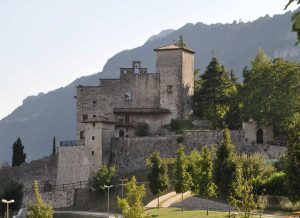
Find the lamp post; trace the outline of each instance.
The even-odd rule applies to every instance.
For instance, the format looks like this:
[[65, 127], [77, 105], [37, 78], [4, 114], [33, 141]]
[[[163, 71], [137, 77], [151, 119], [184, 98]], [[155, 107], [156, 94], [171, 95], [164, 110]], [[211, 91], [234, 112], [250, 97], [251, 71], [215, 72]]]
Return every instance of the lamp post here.
[[122, 192], [121, 190], [122, 196], [123, 199], [123, 192], [124, 180], [126, 183], [127, 179], [119, 179], [121, 182], [122, 190], [121, 188]]
[[2, 203], [6, 203], [7, 205], [6, 215], [8, 215], [5, 217], [9, 218], [9, 205], [10, 203], [14, 203], [14, 200], [10, 200], [2, 199]]
[[112, 189], [113, 185], [107, 186], [108, 185], [103, 185], [105, 186], [103, 187], [108, 189], [108, 196], [107, 209], [107, 217], [109, 218], [109, 191], [111, 187]]

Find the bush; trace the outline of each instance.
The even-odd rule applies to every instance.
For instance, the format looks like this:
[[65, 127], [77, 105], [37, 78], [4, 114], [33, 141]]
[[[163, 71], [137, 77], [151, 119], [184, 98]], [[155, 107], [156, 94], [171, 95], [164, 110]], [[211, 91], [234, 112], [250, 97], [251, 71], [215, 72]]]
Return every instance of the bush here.
[[[10, 181], [6, 187], [4, 187], [4, 191], [1, 193], [0, 194], [0, 199], [12, 200], [12, 198], [15, 202], [9, 206], [12, 211], [18, 211], [20, 208], [22, 203], [23, 195], [22, 188], [23, 190], [23, 185], [20, 183], [14, 181]], [[6, 209], [6, 204], [0, 203], [0, 216], [5, 214]]]
[[105, 189], [103, 189], [104, 185], [110, 185], [114, 182], [113, 181], [115, 174], [115, 166], [109, 167], [105, 164], [104, 164], [100, 166], [100, 167], [95, 173], [95, 174], [92, 179], [92, 186], [93, 190], [100, 192], [101, 192]]
[[284, 172], [278, 172], [274, 173], [268, 178], [264, 180], [260, 178], [257, 178], [252, 180], [252, 184], [254, 188], [254, 192], [255, 192], [258, 194], [263, 194], [281, 196], [285, 196], [287, 195], [286, 176]]
[[187, 130], [198, 129], [193, 125], [191, 120], [180, 120], [172, 119], [169, 126], [170, 126], [170, 130], [178, 134], [180, 134], [185, 130]]
[[142, 136], [140, 137], [144, 136], [148, 136], [149, 134], [149, 125], [147, 123], [143, 122], [142, 123], [138, 123], [135, 131], [135, 135], [138, 136]]

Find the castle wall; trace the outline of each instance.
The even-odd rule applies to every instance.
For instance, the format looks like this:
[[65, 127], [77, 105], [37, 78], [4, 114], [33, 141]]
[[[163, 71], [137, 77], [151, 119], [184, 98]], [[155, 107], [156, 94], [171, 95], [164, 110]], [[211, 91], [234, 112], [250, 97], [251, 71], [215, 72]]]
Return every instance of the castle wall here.
[[56, 184], [57, 168], [57, 161], [58, 159], [56, 155], [49, 157], [45, 157], [41, 159], [32, 161], [29, 163], [23, 163], [22, 165], [14, 167], [6, 167], [0, 169], [0, 190], [8, 183], [10, 178], [15, 181], [20, 182], [24, 185], [24, 188], [32, 188], [34, 180], [37, 180], [42, 187], [45, 183]]
[[[186, 153], [188, 153], [194, 149], [199, 149], [205, 145], [218, 145], [223, 141], [222, 131], [196, 131], [186, 131], [181, 135], [171, 135], [163, 137], [146, 137], [124, 138], [114, 138], [112, 144], [111, 164], [115, 165], [118, 174], [127, 174], [136, 171], [146, 169], [146, 161], [152, 152], [159, 151], [164, 158], [176, 158], [176, 150], [179, 148], [180, 144], [184, 144]], [[240, 152], [252, 153], [257, 152], [261, 153], [268, 158], [277, 158], [284, 153], [284, 147], [259, 145], [247, 146], [244, 145], [244, 133], [241, 129], [240, 131], [231, 131], [231, 136], [233, 143], [237, 145], [237, 151]]]
[[[79, 86], [77, 89], [77, 139], [80, 139], [80, 131], [84, 131], [85, 127], [85, 123], [81, 123], [83, 120], [82, 114], [86, 114], [91, 118], [93, 114], [98, 115], [103, 115], [114, 119], [113, 108], [159, 108], [159, 75], [157, 74], [140, 73], [138, 74], [121, 72], [120, 79], [101, 80], [100, 86], [91, 87]], [[130, 92], [131, 98], [126, 100], [125, 94]]]
[[87, 146], [71, 146], [67, 147], [59, 147], [58, 152], [58, 160], [57, 179], [56, 183], [57, 185], [70, 183], [82, 181], [87, 181], [90, 175], [90, 161], [93, 160], [93, 157], [90, 150]]
[[261, 129], [263, 132], [263, 144], [267, 144], [272, 142], [273, 140], [273, 128], [269, 126], [263, 126], [265, 125], [259, 126], [256, 121], [251, 121], [249, 122], [243, 122], [243, 129], [245, 132], [245, 143], [250, 145], [254, 143], [254, 144], [257, 143], [257, 133], [258, 129]]
[[[203, 145], [207, 145], [220, 144], [223, 138], [221, 131], [185, 131], [184, 135], [170, 135], [162, 137], [145, 137], [123, 138], [114, 138], [112, 142], [112, 146], [111, 163], [115, 165], [118, 172], [119, 173], [125, 174], [146, 168], [145, 162], [152, 152], [157, 151], [161, 153], [162, 157], [168, 158], [172, 158], [176, 156], [176, 150], [179, 148], [180, 144], [184, 144], [187, 153], [194, 149], [200, 149]], [[243, 138], [244, 134], [243, 131], [231, 131], [232, 141], [236, 144], [241, 145], [244, 143]], [[181, 142], [181, 138], [184, 140]]]

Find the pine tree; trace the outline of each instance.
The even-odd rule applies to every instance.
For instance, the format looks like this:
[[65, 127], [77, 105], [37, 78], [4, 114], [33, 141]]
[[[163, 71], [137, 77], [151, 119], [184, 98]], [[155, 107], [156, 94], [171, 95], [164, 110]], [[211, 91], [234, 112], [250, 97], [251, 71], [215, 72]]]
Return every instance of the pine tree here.
[[190, 174], [189, 174], [187, 170], [188, 166], [188, 162], [186, 156], [184, 152], [184, 148], [182, 145], [177, 151], [177, 157], [175, 163], [174, 170], [175, 180], [175, 189], [176, 193], [181, 193], [182, 195], [182, 201], [183, 199], [183, 193], [189, 190], [191, 190], [192, 183], [192, 179]]
[[182, 34], [180, 34], [178, 42], [177, 41], [177, 46], [182, 47], [182, 48], [186, 46], [186, 45], [183, 38]]
[[[156, 152], [152, 154], [150, 158], [150, 163], [151, 171], [148, 176], [148, 178], [150, 182], [150, 188], [153, 195], [160, 194], [164, 192], [168, 189], [168, 177], [167, 166], [165, 162], [162, 162], [160, 155], [160, 153]], [[159, 195], [158, 197], [158, 210], [159, 208]]]
[[28, 211], [26, 214], [26, 218], [52, 218], [53, 216], [53, 209], [51, 205], [44, 202], [40, 193], [39, 189], [39, 185], [38, 181], [34, 181], [34, 191], [35, 203], [29, 205], [28, 210]]
[[291, 122], [288, 133], [287, 152], [287, 165], [285, 171], [287, 176], [288, 184], [288, 190], [289, 198], [293, 201], [299, 201], [300, 199], [300, 182], [299, 184], [300, 178], [300, 114], [296, 114]]
[[55, 155], [56, 153], [56, 138], [54, 135], [53, 140], [53, 142], [52, 155]]
[[12, 164], [12, 166], [19, 166], [23, 163], [24, 163], [26, 158], [26, 154], [24, 152], [24, 146], [23, 146], [20, 138], [16, 138], [18, 139], [14, 142], [13, 147]]
[[218, 195], [224, 198], [224, 199], [228, 199], [232, 190], [233, 189], [234, 189], [233, 183], [235, 178], [235, 171], [237, 166], [236, 153], [236, 149], [234, 144], [232, 144], [230, 135], [230, 131], [228, 129], [224, 129], [223, 134], [224, 141], [223, 142], [220, 147], [217, 151], [216, 159], [215, 172], [215, 184], [217, 185], [218, 189]]
[[224, 67], [220, 65], [215, 57], [213, 57], [206, 70], [202, 76], [200, 82], [199, 81], [200, 87], [196, 87], [194, 97], [194, 114], [201, 118], [211, 120], [211, 127], [214, 129], [220, 129], [224, 128], [226, 116], [230, 109], [233, 97], [237, 94], [237, 83], [232, 79], [230, 79], [229, 74]]

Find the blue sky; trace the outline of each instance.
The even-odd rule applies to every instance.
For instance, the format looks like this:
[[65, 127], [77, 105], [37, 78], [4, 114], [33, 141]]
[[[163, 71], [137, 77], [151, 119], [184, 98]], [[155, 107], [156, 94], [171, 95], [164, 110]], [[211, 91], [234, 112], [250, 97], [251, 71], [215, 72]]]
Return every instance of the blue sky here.
[[[176, 29], [187, 23], [203, 22], [207, 24], [214, 23], [231, 23], [235, 20], [241, 19], [245, 22], [254, 20], [261, 16], [285, 13], [283, 9], [288, 0], [253, 0], [249, 1], [241, 0], [156, 0], [112, 0], [108, 1], [94, 0], [0, 0], [0, 84], [1, 88], [0, 97], [4, 103], [0, 108], [0, 119], [12, 112], [16, 107], [22, 104], [22, 100], [30, 95], [36, 95], [40, 92], [46, 92], [67, 85], [76, 78], [101, 71], [107, 59], [122, 50], [136, 47], [144, 43], [151, 35], [159, 33], [163, 29]], [[295, 9], [294, 5], [289, 9]]]

